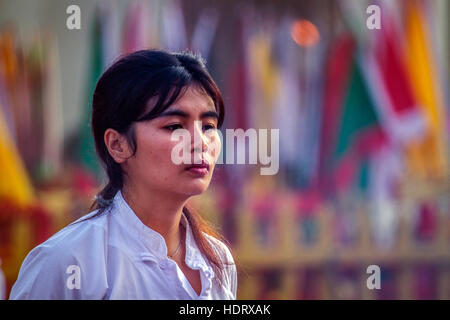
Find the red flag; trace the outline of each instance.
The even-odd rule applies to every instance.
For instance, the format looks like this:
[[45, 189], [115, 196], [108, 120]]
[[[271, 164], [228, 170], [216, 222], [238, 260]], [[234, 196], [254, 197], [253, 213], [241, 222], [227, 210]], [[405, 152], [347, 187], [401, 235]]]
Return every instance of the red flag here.
[[365, 68], [363, 68], [365, 76], [383, 128], [391, 140], [395, 143], [404, 144], [423, 135], [425, 128], [425, 120], [421, 111], [415, 99], [408, 75], [405, 63], [402, 58], [402, 39], [399, 34], [391, 13], [386, 5], [383, 11], [383, 27], [379, 30], [374, 31], [371, 35], [372, 44], [367, 51], [365, 55]]
[[340, 118], [344, 97], [348, 83], [352, 58], [355, 47], [354, 39], [349, 34], [345, 34], [338, 38], [331, 48], [326, 66], [326, 75], [325, 79], [323, 104], [321, 137], [320, 146], [319, 173], [322, 175], [330, 169], [332, 164], [329, 162], [333, 153], [333, 149], [336, 143], [335, 139], [338, 128], [338, 123]]

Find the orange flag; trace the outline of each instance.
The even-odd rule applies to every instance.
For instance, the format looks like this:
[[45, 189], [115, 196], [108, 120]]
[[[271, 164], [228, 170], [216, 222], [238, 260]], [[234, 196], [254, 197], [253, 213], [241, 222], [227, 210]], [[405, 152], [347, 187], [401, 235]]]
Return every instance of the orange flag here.
[[439, 85], [433, 53], [427, 27], [427, 20], [425, 19], [424, 12], [418, 2], [413, 1], [408, 3], [406, 14], [406, 24], [405, 28], [406, 40], [406, 46], [405, 51], [409, 74], [414, 93], [420, 107], [425, 115], [428, 129], [423, 139], [412, 143], [407, 150], [408, 156], [408, 164], [412, 174], [422, 177], [442, 177], [447, 173], [446, 162], [446, 150], [445, 137], [443, 96]]
[[34, 199], [32, 186], [29, 180], [23, 164], [15, 146], [12, 141], [0, 107], [0, 177], [1, 175], [0, 184], [0, 199], [7, 199], [19, 206], [25, 206], [31, 203]]

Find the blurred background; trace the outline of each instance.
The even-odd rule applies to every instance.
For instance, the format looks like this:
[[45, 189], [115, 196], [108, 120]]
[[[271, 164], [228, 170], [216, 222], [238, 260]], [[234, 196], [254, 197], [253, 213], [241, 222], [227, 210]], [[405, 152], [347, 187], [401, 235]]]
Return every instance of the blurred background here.
[[[226, 117], [222, 130], [229, 128], [279, 129], [279, 172], [275, 175], [260, 175], [260, 165], [217, 164], [212, 184], [206, 193], [192, 199], [199, 211], [221, 231], [230, 244], [239, 268], [238, 299], [450, 299], [450, 225], [449, 140], [450, 133], [449, 76], [450, 3], [445, 0], [365, 1], [339, 0], [293, 1], [194, 0], [186, 1], [162, 0], [133, 1], [0, 0], [0, 255], [3, 274], [0, 278], [0, 297], [7, 298], [26, 254], [34, 247], [71, 222], [88, 212], [94, 196], [106, 178], [96, 158], [89, 123], [92, 93], [99, 75], [120, 55], [142, 48], [189, 49], [202, 54], [225, 99]], [[81, 10], [81, 29], [68, 29], [66, 8], [75, 3]], [[370, 265], [380, 266], [382, 288], [370, 290], [367, 285]]]

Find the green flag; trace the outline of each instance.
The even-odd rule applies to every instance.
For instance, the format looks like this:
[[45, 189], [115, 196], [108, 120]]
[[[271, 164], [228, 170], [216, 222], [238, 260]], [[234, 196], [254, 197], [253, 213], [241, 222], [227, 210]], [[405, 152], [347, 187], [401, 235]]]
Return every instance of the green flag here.
[[357, 60], [353, 60], [349, 80], [343, 102], [341, 118], [337, 131], [337, 137], [332, 160], [336, 186], [338, 190], [344, 190], [356, 184], [360, 190], [364, 190], [370, 182], [368, 181], [366, 157], [372, 152], [377, 149], [383, 134], [380, 127], [378, 117], [360, 66]]
[[103, 51], [102, 26], [100, 12], [101, 11], [97, 10], [94, 17], [90, 47], [91, 49], [89, 65], [89, 69], [87, 85], [87, 94], [84, 112], [83, 110], [82, 122], [80, 131], [78, 157], [81, 165], [99, 177], [100, 172], [99, 165], [95, 150], [95, 146], [91, 129], [92, 99], [96, 84], [102, 73], [104, 68], [103, 57]]
[[379, 123], [374, 104], [371, 98], [362, 73], [361, 68], [357, 61], [354, 61], [348, 86], [347, 92], [345, 96], [340, 126], [338, 130], [338, 136], [334, 156], [335, 159], [339, 159], [352, 148], [360, 135], [370, 129], [379, 128]]

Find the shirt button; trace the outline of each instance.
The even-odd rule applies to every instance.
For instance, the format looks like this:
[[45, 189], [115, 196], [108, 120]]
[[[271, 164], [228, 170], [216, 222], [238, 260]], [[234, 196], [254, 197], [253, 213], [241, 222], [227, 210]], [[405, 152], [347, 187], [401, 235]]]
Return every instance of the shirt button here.
[[210, 269], [206, 269], [208, 270], [205, 270], [205, 274], [207, 278], [211, 278], [213, 277], [213, 273]]
[[161, 269], [166, 269], [167, 267], [167, 263], [164, 259], [163, 261], [160, 261], [159, 265]]

